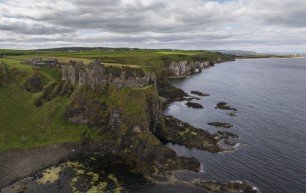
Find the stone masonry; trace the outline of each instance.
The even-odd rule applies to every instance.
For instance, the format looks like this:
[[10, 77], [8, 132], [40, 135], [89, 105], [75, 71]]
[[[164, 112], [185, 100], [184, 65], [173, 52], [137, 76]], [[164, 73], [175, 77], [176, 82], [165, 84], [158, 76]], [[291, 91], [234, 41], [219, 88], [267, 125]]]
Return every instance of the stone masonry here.
[[70, 81], [74, 85], [88, 85], [94, 89], [98, 89], [101, 85], [110, 84], [114, 85], [117, 87], [142, 87], [151, 84], [156, 84], [156, 78], [154, 74], [146, 74], [143, 76], [137, 76], [136, 71], [131, 75], [127, 75], [124, 70], [120, 70], [120, 76], [116, 76], [111, 73], [107, 73], [104, 65], [98, 60], [93, 61], [89, 66], [84, 66], [82, 61], [74, 61], [70, 60], [68, 67], [62, 67], [62, 80]]

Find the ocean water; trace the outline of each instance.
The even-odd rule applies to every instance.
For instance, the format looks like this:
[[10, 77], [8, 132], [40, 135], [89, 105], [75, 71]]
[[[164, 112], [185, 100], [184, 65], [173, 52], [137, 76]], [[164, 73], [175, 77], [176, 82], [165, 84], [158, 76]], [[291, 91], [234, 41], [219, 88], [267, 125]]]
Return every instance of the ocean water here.
[[[204, 109], [198, 110], [186, 107], [185, 102], [174, 102], [165, 110], [165, 114], [171, 115], [194, 126], [213, 132], [220, 130], [226, 130], [240, 135], [239, 146], [232, 152], [213, 154], [202, 151], [189, 149], [176, 145], [168, 145], [180, 155], [196, 157], [202, 164], [204, 172], [198, 176], [208, 179], [224, 182], [245, 180], [260, 189], [264, 193], [306, 193], [306, 59], [298, 58], [296, 59], [258, 59], [238, 60], [234, 62], [221, 63], [198, 74], [182, 80], [177, 80], [172, 83], [190, 94], [191, 89], [211, 94], [207, 97], [203, 97], [197, 102], [203, 105]], [[238, 109], [237, 116], [233, 117], [226, 116], [227, 111], [215, 109], [216, 104], [222, 101], [226, 102], [231, 106]], [[235, 125], [233, 129], [218, 129], [206, 124], [214, 121], [225, 122]]]

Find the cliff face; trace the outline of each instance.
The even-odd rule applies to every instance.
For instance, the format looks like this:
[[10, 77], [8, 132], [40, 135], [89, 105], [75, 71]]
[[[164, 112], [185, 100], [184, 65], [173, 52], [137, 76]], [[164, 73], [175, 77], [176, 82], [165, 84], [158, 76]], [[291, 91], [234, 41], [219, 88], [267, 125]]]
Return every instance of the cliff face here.
[[98, 154], [105, 154], [105, 151], [118, 155], [124, 160], [135, 167], [139, 171], [143, 173], [157, 175], [166, 171], [181, 169], [186, 169], [198, 171], [200, 166], [199, 162], [194, 158], [178, 157], [174, 151], [164, 145], [160, 140], [156, 138], [153, 132], [163, 126], [163, 122], [162, 107], [157, 94], [156, 88], [151, 86], [144, 89], [126, 88], [119, 89], [112, 86], [105, 87], [103, 91], [97, 92], [88, 87], [83, 87], [75, 92], [72, 97], [72, 102], [66, 107], [65, 118], [70, 122], [76, 124], [87, 124], [96, 132], [94, 136], [89, 136], [89, 143], [95, 144], [88, 147], [88, 152]]
[[219, 58], [215, 61], [207, 61], [191, 60], [187, 60], [173, 61], [168, 65], [166, 67], [166, 71], [169, 76], [178, 76], [176, 77], [183, 76], [188, 76], [197, 72], [199, 72], [203, 69], [208, 68], [212, 66], [214, 66], [214, 64], [232, 60], [234, 59], [223, 59]]

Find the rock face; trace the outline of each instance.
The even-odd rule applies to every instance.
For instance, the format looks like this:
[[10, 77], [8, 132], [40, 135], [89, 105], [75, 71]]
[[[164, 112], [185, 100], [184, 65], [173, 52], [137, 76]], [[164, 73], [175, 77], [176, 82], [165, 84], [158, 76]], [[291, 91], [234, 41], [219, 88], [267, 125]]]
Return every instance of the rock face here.
[[205, 57], [201, 56], [192, 56], [191, 58], [187, 59], [183, 59], [181, 60], [168, 62], [166, 66], [166, 72], [168, 76], [177, 77], [183, 77], [191, 75], [197, 72], [201, 72], [203, 68], [204, 69], [216, 65], [214, 64], [219, 63], [227, 61], [232, 61], [236, 59], [232, 58], [217, 58], [213, 60], [209, 60]]
[[[200, 163], [194, 158], [178, 157], [174, 151], [167, 147], [156, 138], [152, 133], [162, 128], [162, 107], [155, 89], [154, 93], [148, 90], [144, 96], [145, 91], [138, 89], [132, 89], [127, 92], [123, 89], [118, 89], [111, 87], [107, 87], [102, 91], [98, 92], [88, 87], [84, 87], [74, 93], [71, 104], [66, 107], [65, 118], [70, 122], [76, 124], [86, 124], [97, 132], [98, 138], [93, 145], [88, 148], [88, 153], [103, 154], [108, 151], [112, 154], [118, 155], [130, 164], [134, 166], [136, 170], [149, 175], [158, 175], [163, 172], [180, 169], [186, 169], [195, 171], [199, 171], [200, 167]], [[123, 99], [113, 97], [120, 95]], [[115, 96], [108, 96], [111, 92]], [[140, 111], [135, 111], [139, 107]], [[136, 104], [141, 106], [135, 106]]]
[[25, 86], [25, 89], [30, 92], [37, 92], [42, 91], [43, 85], [42, 87], [42, 83], [40, 77], [36, 74], [28, 78], [24, 86]]
[[69, 97], [72, 93], [74, 90], [74, 86], [68, 82], [66, 81], [62, 81], [59, 83], [55, 82], [51, 83], [43, 88], [43, 92], [35, 102], [35, 106], [38, 107], [42, 105], [44, 103], [52, 100], [58, 96], [64, 96]]
[[208, 61], [202, 61], [204, 62], [198, 61], [190, 61], [184, 60], [182, 61], [172, 62], [167, 66], [166, 70], [169, 76], [188, 76], [196, 72], [197, 69], [199, 71], [205, 68], [207, 68], [213, 65], [213, 63]]
[[152, 84], [156, 85], [156, 78], [154, 74], [149, 73], [145, 73], [139, 69], [138, 70], [134, 69], [127, 68], [123, 70], [120, 69], [115, 71], [113, 70], [108, 70], [99, 60], [95, 60], [89, 66], [84, 66], [82, 62], [70, 61], [68, 67], [62, 69], [62, 80], [69, 81], [74, 85], [89, 85], [93, 90], [98, 90], [106, 84], [110, 84], [114, 85], [119, 88], [124, 87], [141, 87]]

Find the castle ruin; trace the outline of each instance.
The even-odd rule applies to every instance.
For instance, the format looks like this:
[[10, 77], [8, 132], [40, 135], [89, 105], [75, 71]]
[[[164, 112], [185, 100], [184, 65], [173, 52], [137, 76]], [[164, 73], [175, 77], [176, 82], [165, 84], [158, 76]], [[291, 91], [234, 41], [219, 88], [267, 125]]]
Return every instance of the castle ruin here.
[[124, 87], [143, 87], [152, 84], [156, 85], [156, 78], [154, 74], [150, 74], [146, 73], [142, 76], [137, 74], [135, 70], [133, 73], [126, 73], [125, 69], [120, 70], [120, 74], [116, 73], [108, 72], [107, 68], [98, 60], [94, 61], [87, 66], [83, 65], [83, 61], [74, 61], [70, 60], [68, 67], [62, 67], [62, 80], [70, 81], [74, 85], [89, 85], [93, 90], [98, 89], [102, 85], [109, 84], [114, 85], [119, 88]]

